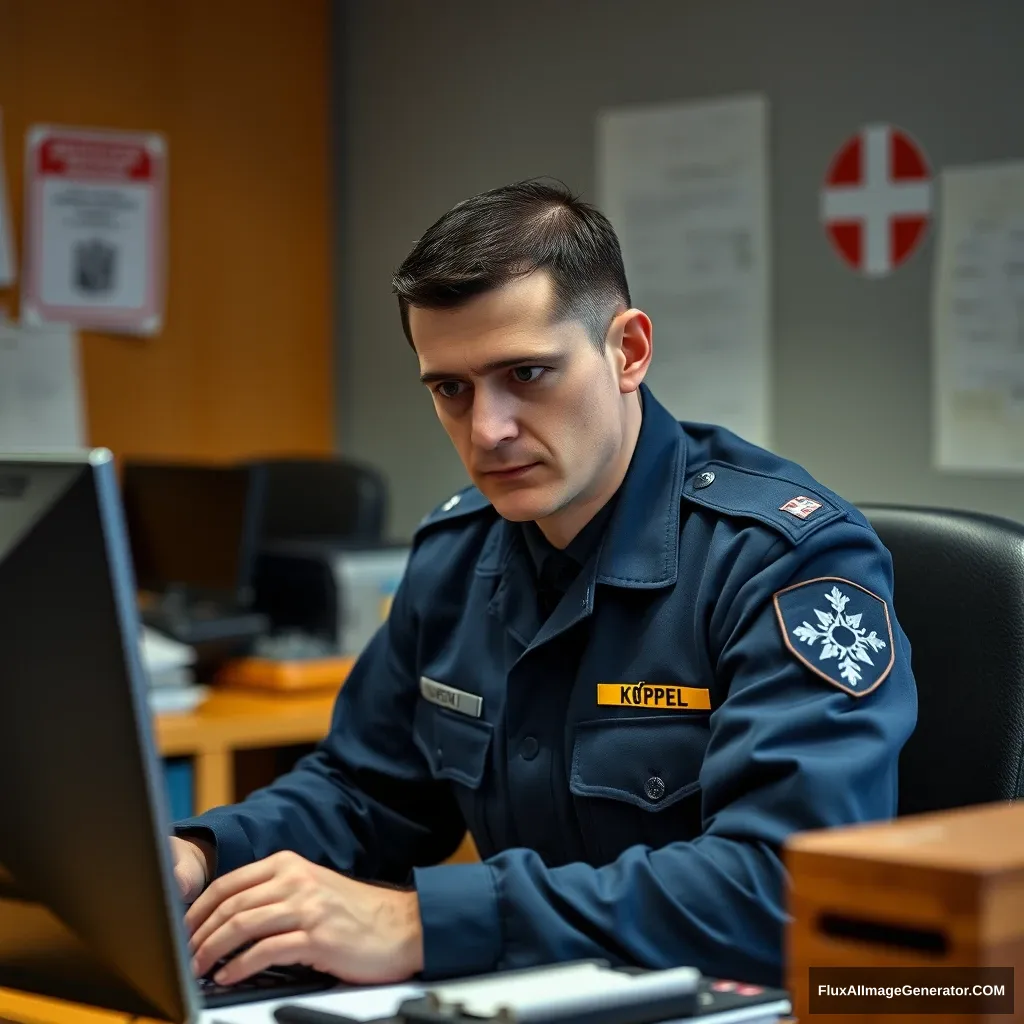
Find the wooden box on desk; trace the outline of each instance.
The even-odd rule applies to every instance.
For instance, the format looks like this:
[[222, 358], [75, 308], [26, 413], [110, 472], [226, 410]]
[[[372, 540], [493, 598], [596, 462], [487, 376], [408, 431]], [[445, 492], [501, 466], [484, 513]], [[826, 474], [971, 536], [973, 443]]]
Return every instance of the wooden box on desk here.
[[[809, 967], [919, 967], [1024, 968], [1024, 802], [995, 804], [906, 817], [895, 821], [808, 832], [792, 836], [783, 853], [790, 876], [789, 915], [786, 944], [787, 980], [797, 1017], [806, 1019], [809, 1012]], [[859, 1020], [906, 1022], [907, 1015], [846, 1015], [834, 1017], [846, 1024]], [[1005, 1015], [944, 1016], [930, 1013], [928, 1021], [1007, 1020]], [[1017, 1007], [1024, 1007], [1024, 993], [1016, 996]], [[831, 1019], [815, 1012], [813, 1021]]]

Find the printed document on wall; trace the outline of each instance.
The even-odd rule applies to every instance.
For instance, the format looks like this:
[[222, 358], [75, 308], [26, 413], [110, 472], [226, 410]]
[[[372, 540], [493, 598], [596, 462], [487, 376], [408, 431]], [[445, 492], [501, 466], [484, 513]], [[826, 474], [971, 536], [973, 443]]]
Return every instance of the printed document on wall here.
[[770, 445], [770, 287], [767, 146], [767, 101], [758, 95], [602, 111], [598, 120], [598, 201], [620, 238], [633, 305], [651, 316], [654, 330], [654, 356], [647, 380], [657, 397], [680, 419], [719, 423], [756, 444]]
[[940, 229], [933, 296], [932, 337], [934, 372], [935, 460], [939, 469], [1024, 472], [1024, 161], [946, 170], [942, 175]]
[[0, 320], [0, 451], [54, 451], [82, 448], [85, 442], [84, 414], [76, 336], [67, 325], [47, 325], [43, 327], [28, 327]]
[[38, 124], [29, 129], [26, 139], [26, 254], [22, 277], [21, 315], [27, 324], [66, 323], [82, 328], [149, 336], [162, 328], [165, 283], [167, 148], [163, 135], [107, 130], [84, 130]]
[[9, 286], [15, 281], [16, 267], [12, 235], [13, 229], [11, 224], [9, 199], [6, 181], [2, 110], [0, 113], [0, 288]]

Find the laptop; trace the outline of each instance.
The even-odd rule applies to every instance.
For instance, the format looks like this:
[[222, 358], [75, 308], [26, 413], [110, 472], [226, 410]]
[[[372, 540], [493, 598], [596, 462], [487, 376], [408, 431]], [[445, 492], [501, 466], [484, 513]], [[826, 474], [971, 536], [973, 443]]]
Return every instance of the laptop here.
[[0, 986], [178, 1024], [196, 1019], [199, 1009], [346, 986], [331, 977], [304, 968], [271, 970], [227, 989], [192, 975], [183, 918], [185, 909], [173, 878], [168, 838], [170, 827], [161, 760], [155, 747], [142, 662], [136, 588], [113, 458], [104, 448], [62, 455], [0, 455], [0, 780]]

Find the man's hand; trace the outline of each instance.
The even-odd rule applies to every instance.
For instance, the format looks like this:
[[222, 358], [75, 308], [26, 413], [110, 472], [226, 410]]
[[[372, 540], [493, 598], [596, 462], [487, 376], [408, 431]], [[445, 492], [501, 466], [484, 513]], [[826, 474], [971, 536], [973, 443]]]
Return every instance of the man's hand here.
[[365, 884], [309, 862], [294, 853], [281, 852], [218, 878], [195, 902], [186, 914], [195, 975], [200, 976], [243, 945], [253, 944], [235, 956], [213, 977], [218, 984], [234, 984], [270, 966], [301, 964], [359, 985], [402, 981], [423, 969], [422, 929], [417, 894]]
[[170, 837], [170, 842], [174, 868], [174, 875], [183, 899], [187, 903], [193, 903], [203, 890], [209, 879], [212, 848], [209, 844], [198, 840], [186, 840], [179, 837]]

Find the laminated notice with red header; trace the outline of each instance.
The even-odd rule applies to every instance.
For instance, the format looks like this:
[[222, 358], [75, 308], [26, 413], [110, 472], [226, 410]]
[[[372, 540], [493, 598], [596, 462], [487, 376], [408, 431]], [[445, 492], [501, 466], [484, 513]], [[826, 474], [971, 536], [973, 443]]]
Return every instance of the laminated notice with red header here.
[[160, 134], [36, 126], [28, 131], [26, 150], [26, 256], [22, 288], [22, 317], [27, 323], [60, 322], [88, 329], [143, 335], [156, 334], [162, 326], [164, 298], [166, 143]]

